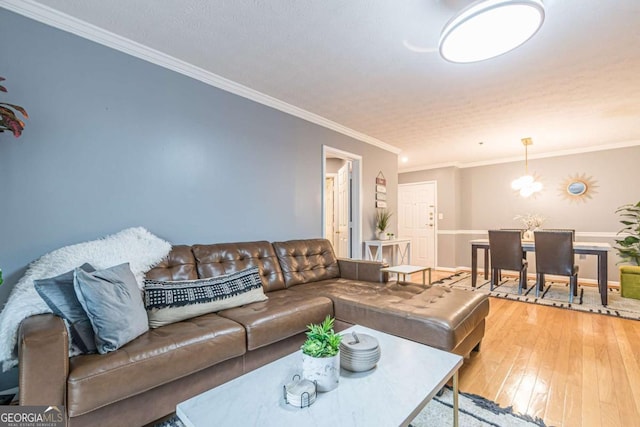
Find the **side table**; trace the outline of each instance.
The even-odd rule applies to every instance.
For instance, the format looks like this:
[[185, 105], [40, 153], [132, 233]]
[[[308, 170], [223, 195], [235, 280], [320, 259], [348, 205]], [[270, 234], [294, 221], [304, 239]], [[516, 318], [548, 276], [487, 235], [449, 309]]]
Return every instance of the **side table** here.
[[[399, 265], [395, 266], [392, 266], [379, 269], [382, 272], [394, 273], [398, 275], [398, 283], [406, 283], [406, 276], [415, 273], [422, 272], [422, 285], [431, 285], [431, 267], [418, 266], [408, 265]], [[429, 279], [428, 282], [425, 282], [425, 275], [427, 271]], [[400, 279], [400, 275], [402, 275], [402, 282]]]

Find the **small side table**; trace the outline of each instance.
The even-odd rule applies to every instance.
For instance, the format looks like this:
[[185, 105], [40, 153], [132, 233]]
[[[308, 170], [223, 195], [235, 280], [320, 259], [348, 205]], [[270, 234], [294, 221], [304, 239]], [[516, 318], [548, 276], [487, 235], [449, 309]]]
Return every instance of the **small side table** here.
[[[394, 273], [398, 275], [398, 283], [406, 283], [406, 276], [415, 273], [422, 272], [422, 285], [431, 285], [431, 267], [418, 266], [408, 265], [399, 265], [395, 266], [392, 266], [379, 269], [382, 272]], [[425, 282], [425, 273], [428, 272], [428, 276], [429, 278], [428, 282]], [[402, 281], [400, 281], [400, 275], [402, 275]]]

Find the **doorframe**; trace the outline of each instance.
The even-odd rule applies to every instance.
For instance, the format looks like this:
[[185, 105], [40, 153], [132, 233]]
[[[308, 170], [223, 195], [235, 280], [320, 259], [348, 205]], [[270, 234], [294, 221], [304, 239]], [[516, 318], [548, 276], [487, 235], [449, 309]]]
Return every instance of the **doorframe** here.
[[354, 259], [362, 259], [362, 247], [363, 243], [362, 236], [362, 214], [363, 210], [362, 189], [362, 156], [322, 144], [321, 171], [322, 171], [321, 184], [321, 222], [322, 236], [326, 236], [326, 224], [325, 211], [326, 213], [325, 197], [326, 159], [328, 154], [331, 154], [338, 158], [352, 161], [351, 188], [351, 239], [350, 243], [351, 251], [351, 257]]
[[[338, 195], [337, 189], [337, 185], [338, 173], [325, 173], [325, 185], [327, 178], [333, 178], [334, 183], [333, 188], [334, 205], [333, 209], [334, 227], [335, 230], [337, 217], [336, 212], [337, 208], [336, 207], [336, 202]], [[323, 217], [324, 221], [323, 223], [325, 228], [323, 230], [323, 236], [326, 236], [326, 206], [324, 206], [323, 211], [325, 213], [325, 217]], [[335, 232], [331, 239], [329, 239], [335, 247]], [[326, 195], [326, 193], [322, 195], [324, 204]]]
[[[434, 208], [435, 212], [434, 225], [434, 268], [438, 268], [438, 226], [439, 222], [438, 187], [437, 180], [430, 180], [424, 181], [398, 184], [398, 187], [404, 187], [413, 185], [426, 184], [434, 184], [434, 194], [435, 204]], [[399, 204], [400, 188], [398, 188], [398, 207]]]

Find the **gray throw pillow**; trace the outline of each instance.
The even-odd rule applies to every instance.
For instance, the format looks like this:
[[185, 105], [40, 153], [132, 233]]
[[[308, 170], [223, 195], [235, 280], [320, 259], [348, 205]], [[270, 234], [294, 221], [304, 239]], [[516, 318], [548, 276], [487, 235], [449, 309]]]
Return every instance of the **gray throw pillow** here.
[[193, 280], [173, 281], [145, 280], [145, 304], [149, 320], [149, 327], [155, 328], [190, 318], [255, 302], [268, 300], [263, 290], [263, 286], [258, 267], [253, 267], [241, 271], [210, 278]]
[[89, 273], [79, 269], [75, 269], [74, 276], [74, 286], [78, 299], [85, 310], [91, 322], [95, 335], [96, 346], [99, 353], [103, 354], [116, 350], [148, 330], [148, 321], [141, 294], [134, 276], [130, 269], [129, 264], [125, 263], [114, 267]]
[[[75, 292], [74, 285], [74, 270], [68, 272], [55, 277], [37, 280], [34, 280], [35, 289], [52, 311], [52, 312], [66, 321], [71, 339], [72, 354], [77, 354], [96, 353], [96, 348], [93, 329], [90, 321], [84, 309], [78, 299]], [[86, 263], [79, 267], [82, 271], [91, 272], [96, 271], [90, 264]]]

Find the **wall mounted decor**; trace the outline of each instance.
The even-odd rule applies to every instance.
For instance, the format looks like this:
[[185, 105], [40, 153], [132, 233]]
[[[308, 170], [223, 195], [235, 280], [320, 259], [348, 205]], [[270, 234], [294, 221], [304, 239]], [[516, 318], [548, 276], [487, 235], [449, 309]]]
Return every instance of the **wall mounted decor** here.
[[387, 208], [386, 197], [386, 179], [380, 170], [376, 178], [375, 197], [375, 204], [376, 208]]
[[560, 196], [572, 202], [585, 202], [589, 199], [596, 193], [597, 183], [592, 177], [584, 174], [579, 174], [571, 175], [562, 182], [559, 187]]

